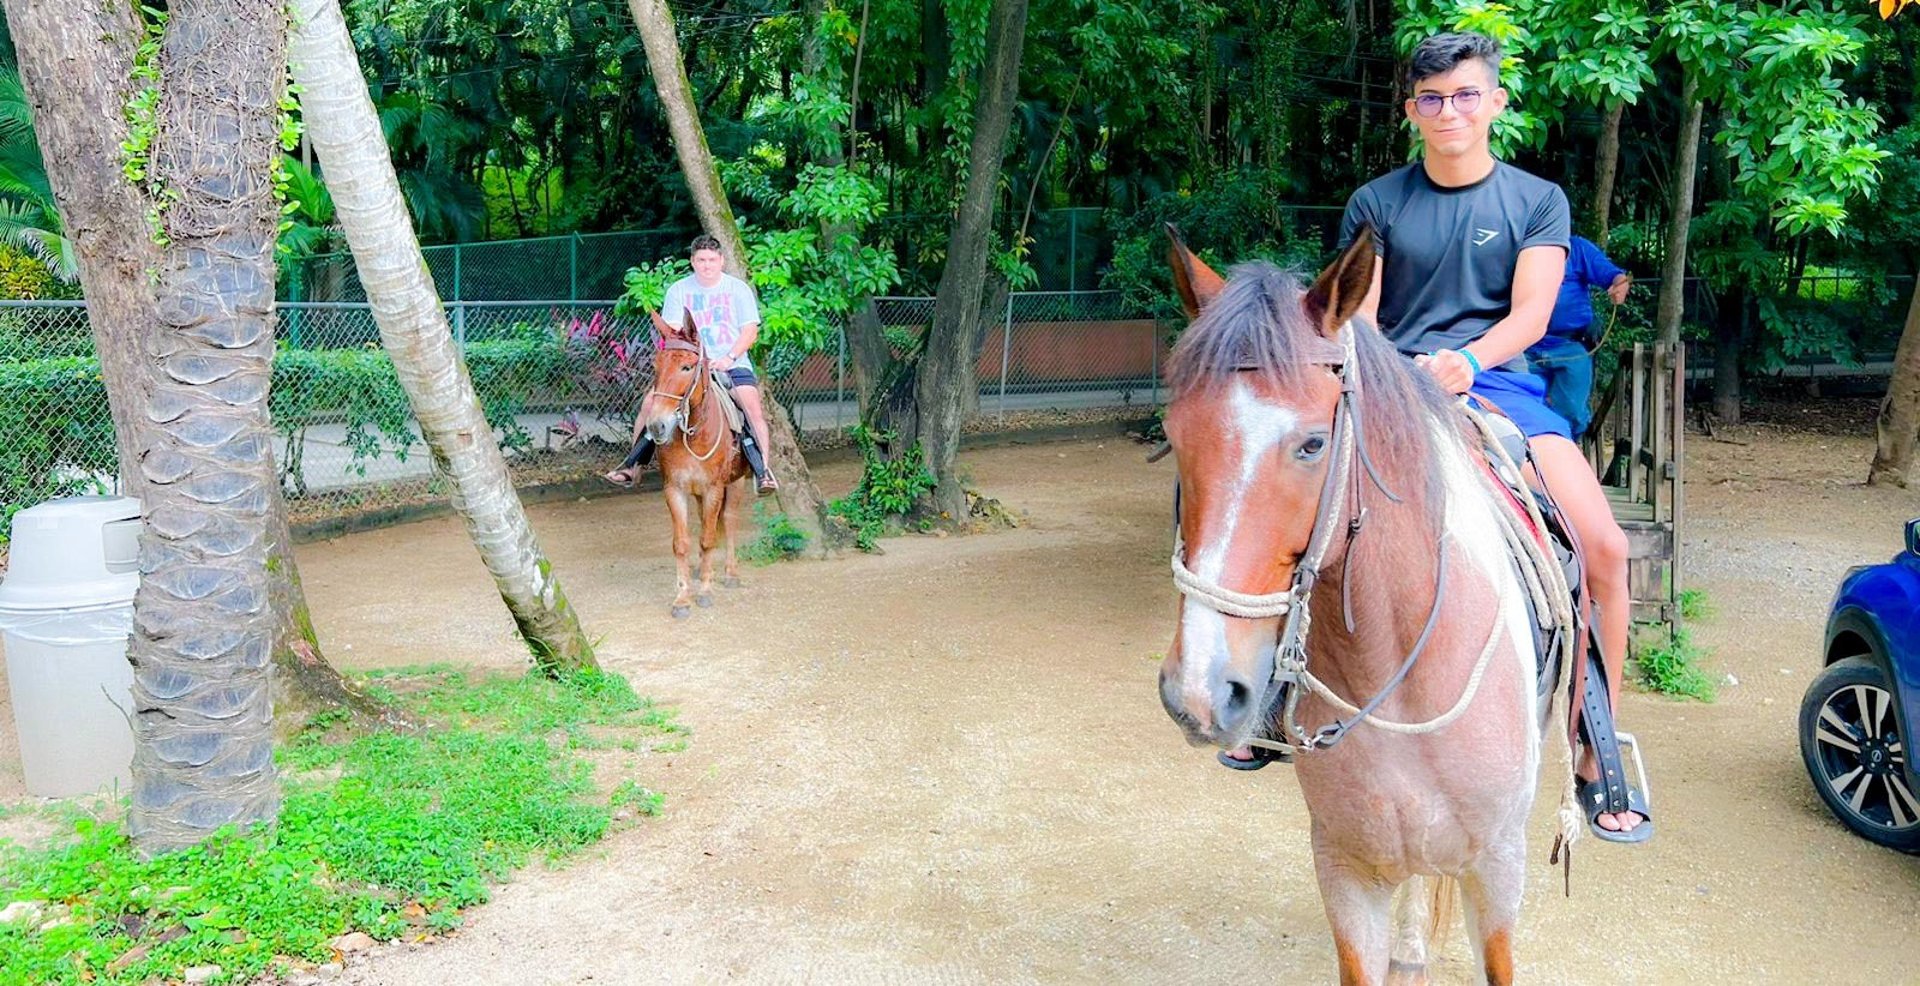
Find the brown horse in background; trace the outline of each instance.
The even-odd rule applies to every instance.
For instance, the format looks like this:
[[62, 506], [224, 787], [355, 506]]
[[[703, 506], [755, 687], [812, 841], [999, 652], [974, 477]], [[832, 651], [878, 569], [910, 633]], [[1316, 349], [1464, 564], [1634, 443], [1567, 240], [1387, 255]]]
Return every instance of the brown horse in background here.
[[1295, 751], [1297, 776], [1312, 824], [1299, 843], [1311, 851], [1344, 985], [1426, 981], [1427, 944], [1459, 881], [1486, 982], [1513, 980], [1513, 938], [1522, 897], [1527, 824], [1539, 774], [1546, 701], [1537, 689], [1537, 652], [1521, 578], [1510, 561], [1507, 508], [1465, 413], [1370, 326], [1352, 319], [1370, 285], [1374, 254], [1365, 232], [1308, 290], [1269, 264], [1246, 265], [1224, 281], [1174, 239], [1173, 275], [1193, 321], [1171, 356], [1165, 429], [1180, 473], [1174, 575], [1183, 595], [1175, 637], [1160, 672], [1161, 702], [1193, 743], [1232, 748], [1274, 730]]
[[[690, 614], [689, 602], [705, 607], [712, 606], [712, 563], [714, 548], [725, 540], [724, 586], [739, 586], [731, 508], [741, 495], [735, 482], [748, 473], [747, 461], [728, 419], [697, 329], [689, 311], [683, 326], [672, 326], [656, 312], [649, 312], [660, 335], [653, 364], [653, 386], [641, 404], [640, 422], [656, 445], [665, 494], [674, 529], [672, 545], [677, 567], [677, 594], [670, 609], [673, 616], [682, 619]], [[697, 591], [690, 578], [691, 523], [697, 507], [700, 525], [700, 571]]]

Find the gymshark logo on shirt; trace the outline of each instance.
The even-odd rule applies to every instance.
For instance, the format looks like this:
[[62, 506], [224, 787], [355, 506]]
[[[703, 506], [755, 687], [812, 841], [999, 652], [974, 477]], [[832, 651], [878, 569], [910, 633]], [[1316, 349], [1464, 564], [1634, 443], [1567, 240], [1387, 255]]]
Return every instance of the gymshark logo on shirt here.
[[1499, 236], [1498, 230], [1480, 228], [1476, 228], [1473, 240], [1473, 245], [1478, 246], [1485, 245]]

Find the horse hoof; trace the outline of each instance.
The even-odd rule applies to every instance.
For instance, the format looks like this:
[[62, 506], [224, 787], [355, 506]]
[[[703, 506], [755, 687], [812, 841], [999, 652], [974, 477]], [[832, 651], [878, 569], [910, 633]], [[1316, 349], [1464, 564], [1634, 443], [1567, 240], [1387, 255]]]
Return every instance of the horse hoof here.
[[740, 578], [733, 576], [728, 576], [722, 579], [722, 586], [730, 589], [742, 587], [743, 583]]
[[702, 594], [696, 597], [696, 603], [702, 608], [710, 608], [713, 604], [713, 597], [708, 594]]
[[671, 614], [674, 619], [685, 619], [691, 615], [691, 608], [684, 605], [674, 605], [671, 609]]

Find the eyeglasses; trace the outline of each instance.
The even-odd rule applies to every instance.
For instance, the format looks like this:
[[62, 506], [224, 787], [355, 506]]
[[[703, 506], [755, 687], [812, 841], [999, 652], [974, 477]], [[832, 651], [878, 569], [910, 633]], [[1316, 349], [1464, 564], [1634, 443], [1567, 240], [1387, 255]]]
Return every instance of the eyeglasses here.
[[1464, 89], [1445, 96], [1433, 93], [1423, 93], [1414, 98], [1415, 112], [1422, 117], [1430, 118], [1438, 116], [1442, 111], [1443, 106], [1450, 100], [1456, 112], [1464, 115], [1472, 113], [1478, 106], [1482, 95], [1481, 91], [1474, 89]]

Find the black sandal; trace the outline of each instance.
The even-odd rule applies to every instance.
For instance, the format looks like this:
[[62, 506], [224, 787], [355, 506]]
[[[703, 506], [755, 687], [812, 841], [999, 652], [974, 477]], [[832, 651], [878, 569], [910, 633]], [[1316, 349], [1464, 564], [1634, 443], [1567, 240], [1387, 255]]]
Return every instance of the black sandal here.
[[[1603, 841], [1621, 844], [1644, 843], [1653, 836], [1653, 824], [1646, 797], [1640, 788], [1629, 781], [1621, 753], [1621, 742], [1632, 743], [1632, 737], [1617, 733], [1614, 725], [1605, 670], [1596, 648], [1589, 647], [1589, 661], [1582, 698], [1579, 734], [1583, 746], [1593, 754], [1598, 774], [1592, 780], [1577, 778], [1577, 793], [1592, 834]], [[1617, 814], [1627, 812], [1638, 814], [1644, 820], [1629, 830], [1611, 830], [1600, 825], [1598, 819], [1601, 814]]]

